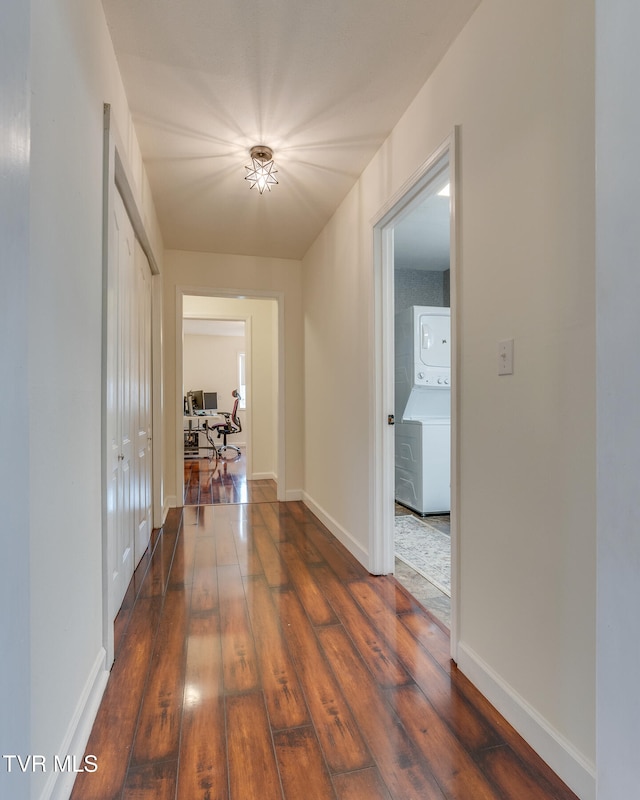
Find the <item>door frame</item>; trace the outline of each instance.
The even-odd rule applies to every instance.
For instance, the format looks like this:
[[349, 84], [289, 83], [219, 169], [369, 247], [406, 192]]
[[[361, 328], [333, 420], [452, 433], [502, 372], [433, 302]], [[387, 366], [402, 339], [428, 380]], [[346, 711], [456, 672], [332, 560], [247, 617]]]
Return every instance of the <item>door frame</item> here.
[[451, 616], [450, 637], [451, 657], [456, 662], [459, 631], [460, 542], [459, 515], [459, 343], [460, 317], [458, 305], [459, 265], [459, 183], [458, 158], [459, 130], [455, 129], [385, 204], [372, 220], [373, 244], [373, 324], [374, 362], [372, 396], [371, 440], [373, 448], [372, 503], [372, 531], [370, 541], [370, 571], [375, 574], [394, 573], [394, 550], [395, 444], [394, 427], [387, 422], [388, 414], [395, 414], [394, 367], [394, 292], [393, 227], [420, 202], [421, 195], [444, 166], [444, 160], [448, 159], [450, 182], [450, 296], [451, 318]]
[[[176, 413], [174, 422], [176, 455], [175, 464], [175, 481], [176, 491], [180, 493], [176, 498], [176, 506], [183, 506], [184, 493], [183, 399], [182, 388], [183, 374], [183, 297], [188, 296], [198, 296], [234, 300], [275, 300], [277, 305], [277, 367], [278, 371], [277, 396], [277, 431], [276, 435], [277, 447], [277, 479], [276, 484], [278, 501], [284, 501], [286, 497], [286, 454], [285, 450], [286, 434], [285, 382], [284, 355], [284, 320], [285, 308], [284, 293], [275, 291], [246, 290], [241, 292], [233, 289], [196, 286], [177, 286], [175, 301], [175, 393]], [[244, 333], [251, 335], [250, 319]], [[251, 356], [249, 352], [247, 363], [251, 367]], [[253, 426], [250, 421], [250, 432], [253, 436]]]
[[127, 162], [127, 149], [112, 116], [110, 104], [103, 104], [103, 188], [102, 241], [102, 382], [101, 437], [102, 441], [101, 470], [102, 608], [102, 639], [105, 652], [105, 666], [108, 671], [114, 660], [114, 620], [118, 610], [111, 592], [111, 577], [114, 566], [111, 562], [110, 531], [107, 503], [108, 495], [110, 419], [107, 404], [109, 382], [112, 378], [107, 357], [110, 289], [109, 279], [111, 254], [109, 233], [116, 192], [120, 194], [137, 239], [148, 261], [151, 274], [151, 351], [152, 367], [151, 386], [152, 422], [152, 493], [153, 527], [160, 527], [163, 523], [162, 454], [162, 375], [161, 334], [162, 300], [161, 279], [159, 265], [135, 188], [136, 184]]

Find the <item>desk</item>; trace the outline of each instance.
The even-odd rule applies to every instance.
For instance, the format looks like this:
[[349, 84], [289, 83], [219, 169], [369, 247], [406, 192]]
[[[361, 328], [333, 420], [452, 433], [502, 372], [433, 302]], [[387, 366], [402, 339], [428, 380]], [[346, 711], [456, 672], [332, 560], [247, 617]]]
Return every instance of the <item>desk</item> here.
[[211, 445], [206, 436], [206, 425], [210, 426], [222, 423], [226, 420], [223, 415], [216, 412], [204, 412], [206, 413], [191, 416], [185, 415], [183, 419], [184, 445], [184, 455], [191, 457], [198, 457], [201, 450], [211, 450]]

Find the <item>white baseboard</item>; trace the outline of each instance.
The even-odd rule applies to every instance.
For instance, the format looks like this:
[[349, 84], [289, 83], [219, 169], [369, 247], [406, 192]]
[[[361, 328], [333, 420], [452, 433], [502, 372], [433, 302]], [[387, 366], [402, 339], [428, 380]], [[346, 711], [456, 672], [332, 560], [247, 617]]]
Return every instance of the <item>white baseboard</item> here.
[[[105, 668], [105, 658], [106, 654], [104, 648], [100, 650], [89, 675], [73, 716], [57, 755], [62, 763], [68, 755], [79, 767], [82, 763], [86, 747], [110, 673]], [[51, 771], [39, 800], [67, 800], [70, 796], [76, 775], [73, 771]]]
[[571, 789], [582, 800], [596, 800], [596, 772], [595, 765], [587, 759], [522, 697], [508, 684], [471, 648], [461, 642], [458, 645], [458, 667], [552, 769]]
[[253, 472], [250, 478], [252, 480], [272, 480], [276, 481], [277, 479], [276, 475], [272, 472], [257, 473]]
[[295, 501], [299, 501], [303, 500], [303, 491], [300, 489], [294, 489], [285, 491], [285, 501], [291, 502]]
[[177, 507], [177, 499], [175, 495], [167, 495], [164, 500], [163, 513], [163, 520], [166, 521], [167, 514], [171, 508]]
[[302, 497], [303, 502], [312, 512], [347, 549], [360, 563], [366, 567], [369, 562], [369, 553], [362, 545], [353, 538], [349, 532], [345, 529], [334, 519], [305, 492], [303, 492]]

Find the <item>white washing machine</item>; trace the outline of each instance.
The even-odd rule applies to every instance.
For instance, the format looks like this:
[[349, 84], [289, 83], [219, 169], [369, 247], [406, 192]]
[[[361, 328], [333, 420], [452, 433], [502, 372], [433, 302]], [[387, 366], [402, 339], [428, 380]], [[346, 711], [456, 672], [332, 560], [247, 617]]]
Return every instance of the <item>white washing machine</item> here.
[[450, 413], [451, 387], [450, 308], [414, 306], [396, 315], [396, 393], [395, 464], [396, 500], [421, 514], [450, 513]]
[[396, 432], [395, 480], [397, 501], [421, 514], [450, 512], [450, 418], [431, 418], [423, 420], [408, 420], [401, 423]]

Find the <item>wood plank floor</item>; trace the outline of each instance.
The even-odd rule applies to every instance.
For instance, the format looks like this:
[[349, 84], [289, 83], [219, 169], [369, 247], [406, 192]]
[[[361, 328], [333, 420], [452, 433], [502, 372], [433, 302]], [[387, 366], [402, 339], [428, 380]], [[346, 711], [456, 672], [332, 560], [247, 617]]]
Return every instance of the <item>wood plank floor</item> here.
[[392, 577], [371, 577], [301, 503], [269, 503], [199, 506], [173, 510], [133, 579], [116, 625], [116, 659], [86, 752], [97, 757], [97, 772], [78, 773], [71, 800], [429, 800], [577, 800], [572, 794], [450, 662], [448, 635]]
[[[190, 457], [184, 459], [184, 505], [227, 504], [262, 502], [275, 502], [277, 498], [277, 487], [275, 481], [266, 479], [260, 480], [247, 480], [246, 469], [246, 454], [244, 449], [240, 458], [215, 464], [205, 457], [196, 458]], [[398, 581], [428, 610], [449, 627], [450, 623], [450, 598], [431, 583], [422, 575], [396, 558], [395, 567], [395, 575]], [[429, 520], [436, 520], [441, 530], [448, 532], [445, 522], [449, 517], [436, 517]], [[400, 515], [405, 516], [414, 513], [396, 503], [396, 516]]]
[[246, 455], [243, 450], [240, 459], [220, 460], [217, 465], [206, 458], [190, 458], [184, 460], [184, 505], [227, 504], [262, 502], [276, 502], [276, 482], [270, 479], [258, 480], [247, 480], [246, 469]]

